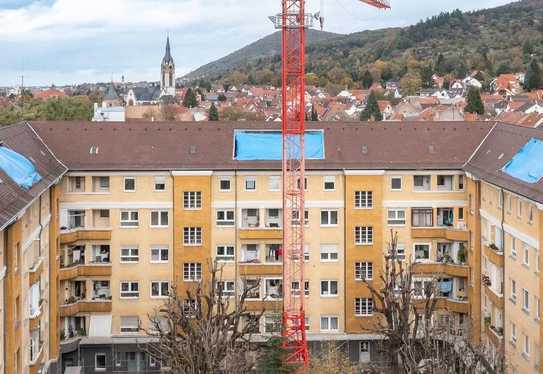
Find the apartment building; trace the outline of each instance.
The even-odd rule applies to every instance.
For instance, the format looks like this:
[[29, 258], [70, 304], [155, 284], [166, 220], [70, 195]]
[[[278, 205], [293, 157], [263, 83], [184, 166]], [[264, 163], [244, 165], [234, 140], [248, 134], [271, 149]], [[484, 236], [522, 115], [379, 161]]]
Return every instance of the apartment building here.
[[54, 206], [56, 202], [55, 187], [67, 169], [54, 156], [29, 125], [22, 125], [0, 128], [0, 292], [2, 303], [0, 307], [0, 333], [2, 337], [0, 344], [0, 373], [34, 373], [55, 372], [59, 357], [57, 330], [57, 264], [56, 260], [57, 228]]
[[[9, 127], [33, 133], [68, 169], [57, 184], [48, 190], [50, 212], [48, 249], [59, 261], [49, 267], [49, 277], [54, 277], [56, 289], [49, 287], [50, 332], [48, 357], [59, 357], [59, 371], [90, 373], [98, 371], [161, 372], [160, 363], [146, 356], [140, 346], [148, 341], [141, 329], [148, 327], [148, 318], [166, 299], [171, 286], [182, 294], [207, 278], [213, 260], [221, 266], [223, 278], [217, 286], [234, 299], [249, 285], [260, 284], [246, 303], [250, 311], [266, 311], [255, 339], [262, 341], [279, 332], [282, 294], [282, 230], [283, 222], [280, 161], [280, 134], [265, 124], [246, 123], [180, 124], [159, 123], [109, 124], [36, 122]], [[542, 231], [542, 183], [527, 183], [500, 171], [532, 139], [543, 139], [541, 131], [490, 123], [439, 123], [387, 123], [383, 124], [333, 123], [311, 124], [306, 179], [298, 184], [306, 193], [306, 213], [295, 222], [306, 226], [305, 285], [293, 284], [292, 289], [306, 304], [308, 339], [313, 350], [326, 340], [343, 341], [353, 361], [380, 361], [378, 319], [366, 281], [378, 286], [392, 234], [398, 236], [398, 254], [414, 267], [414, 288], [422, 290], [427, 282], [437, 281], [437, 312], [433, 322], [446, 324], [454, 335], [468, 336], [494, 353], [506, 352], [509, 372], [538, 372], [541, 347], [539, 315], [539, 253]], [[22, 235], [33, 237], [31, 228]]]
[[[481, 294], [480, 309], [479, 319], [483, 340], [494, 353], [504, 352], [509, 373], [520, 373], [541, 372], [542, 335], [541, 312], [542, 283], [541, 272], [541, 245], [543, 238], [543, 182], [537, 179], [537, 168], [543, 164], [543, 156], [537, 148], [543, 137], [540, 131], [500, 124], [495, 127], [466, 166], [470, 185], [470, 215], [473, 224], [468, 225], [477, 231], [481, 239], [475, 241], [474, 251], [481, 254], [473, 267], [481, 272], [481, 289], [474, 293]], [[533, 170], [524, 175], [517, 168], [528, 166]]]

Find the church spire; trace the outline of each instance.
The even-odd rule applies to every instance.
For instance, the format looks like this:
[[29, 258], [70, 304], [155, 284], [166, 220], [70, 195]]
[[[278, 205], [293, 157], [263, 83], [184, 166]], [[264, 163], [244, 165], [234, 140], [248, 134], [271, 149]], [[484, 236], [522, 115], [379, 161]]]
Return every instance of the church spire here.
[[173, 57], [172, 59], [171, 52], [170, 43], [169, 39], [169, 35], [168, 34], [167, 38], [165, 55], [162, 62], [164, 64], [174, 64]]

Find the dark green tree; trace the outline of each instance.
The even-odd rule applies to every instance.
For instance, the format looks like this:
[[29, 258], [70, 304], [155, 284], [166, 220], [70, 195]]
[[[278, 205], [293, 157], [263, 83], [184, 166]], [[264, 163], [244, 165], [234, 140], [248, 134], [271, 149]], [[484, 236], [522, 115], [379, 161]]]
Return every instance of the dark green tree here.
[[438, 56], [435, 66], [435, 69], [436, 73], [442, 75], [446, 73], [447, 71], [446, 63], [444, 55], [441, 52]]
[[508, 63], [504, 62], [502, 62], [498, 67], [496, 71], [496, 75], [500, 76], [498, 75], [509, 73], [511, 72], [511, 69]]
[[192, 108], [197, 107], [198, 103], [196, 95], [192, 89], [193, 88], [188, 88], [183, 100], [183, 106], [187, 108]]
[[295, 373], [295, 367], [286, 365], [284, 363], [287, 352], [283, 349], [281, 338], [271, 338], [264, 346], [257, 366], [257, 372], [264, 374], [291, 374]]
[[225, 94], [221, 93], [218, 95], [218, 99], [220, 102], [224, 102], [227, 101], [227, 98]]
[[447, 78], [445, 78], [443, 83], [443, 87], [442, 88], [446, 90], [449, 90], [450, 88], [450, 83], [451, 83], [449, 79]]
[[427, 66], [422, 67], [420, 71], [420, 75], [422, 83], [423, 88], [429, 88], [433, 87], [434, 84], [433, 79], [433, 74], [434, 74], [431, 66], [429, 65], [425, 65]]
[[362, 84], [363, 88], [368, 89], [372, 86], [373, 82], [374, 82], [373, 77], [369, 71], [367, 70], [363, 73], [362, 80]]
[[217, 108], [214, 103], [212, 103], [208, 113], [209, 119], [209, 121], [219, 121], [219, 113]]
[[360, 116], [360, 121], [382, 121], [382, 114], [379, 107], [375, 93], [372, 91], [369, 96], [367, 100], [366, 108], [362, 112]]
[[471, 88], [469, 89], [467, 99], [467, 104], [465, 108], [465, 112], [471, 113], [475, 113], [481, 115], [483, 115], [485, 111], [483, 103], [481, 99], [480, 92], [477, 88]]
[[543, 83], [543, 75], [541, 69], [538, 62], [534, 58], [528, 68], [526, 73], [524, 85], [527, 90], [535, 90], [541, 87]]

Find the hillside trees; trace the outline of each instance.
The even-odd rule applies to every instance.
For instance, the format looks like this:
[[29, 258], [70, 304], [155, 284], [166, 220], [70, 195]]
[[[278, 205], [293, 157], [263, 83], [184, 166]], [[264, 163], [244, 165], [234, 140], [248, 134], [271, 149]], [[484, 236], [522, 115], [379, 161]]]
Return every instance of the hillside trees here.
[[415, 95], [422, 86], [422, 81], [419, 75], [413, 72], [410, 72], [404, 75], [400, 81], [400, 87], [403, 95], [408, 96]]
[[539, 64], [537, 60], [533, 59], [530, 64], [526, 73], [524, 85], [526, 89], [530, 90], [534, 90], [540, 88], [543, 84], [543, 75]]

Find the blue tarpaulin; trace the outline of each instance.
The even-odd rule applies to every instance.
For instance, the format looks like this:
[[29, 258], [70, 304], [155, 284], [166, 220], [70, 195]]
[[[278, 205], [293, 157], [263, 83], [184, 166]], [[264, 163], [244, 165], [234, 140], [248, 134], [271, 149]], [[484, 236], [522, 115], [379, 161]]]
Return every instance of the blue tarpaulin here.
[[[241, 161], [273, 161], [282, 159], [282, 134], [278, 131], [235, 131], [235, 150], [234, 159]], [[305, 159], [320, 160], [324, 159], [324, 135], [322, 131], [306, 131], [304, 138], [305, 152]]]
[[525, 144], [521, 150], [503, 167], [502, 171], [513, 177], [521, 180], [527, 183], [538, 183], [543, 177], [543, 141], [532, 137], [529, 142]]
[[37, 171], [33, 163], [22, 155], [10, 149], [0, 145], [0, 169], [22, 188], [27, 189], [31, 188], [35, 183], [39, 182], [42, 178], [40, 174]]
[[448, 293], [452, 292], [453, 287], [453, 283], [452, 280], [449, 280], [445, 281], [441, 281], [440, 284], [440, 288], [442, 293]]

